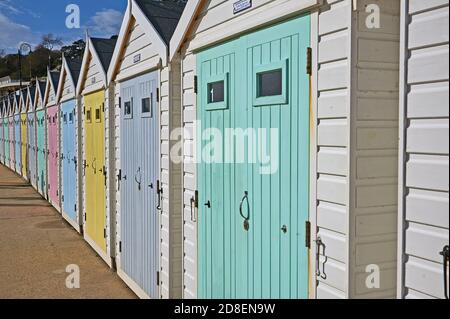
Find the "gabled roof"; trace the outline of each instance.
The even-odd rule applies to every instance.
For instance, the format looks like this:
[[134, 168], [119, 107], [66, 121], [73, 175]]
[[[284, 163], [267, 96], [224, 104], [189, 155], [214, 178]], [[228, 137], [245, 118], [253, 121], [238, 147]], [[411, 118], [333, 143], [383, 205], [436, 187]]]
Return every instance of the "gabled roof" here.
[[36, 89], [34, 101], [34, 109], [37, 109], [37, 105], [40, 99], [41, 103], [42, 102], [41, 106], [44, 107], [43, 104], [43, 99], [45, 94], [46, 88], [46, 81], [41, 81], [37, 80], [36, 85]]
[[175, 1], [177, 0], [170, 1], [140, 0], [135, 0], [136, 4], [140, 7], [143, 12], [150, 21], [162, 38], [166, 44], [168, 46], [181, 16], [186, 5], [186, 1]]
[[13, 114], [19, 114], [20, 112], [19, 103], [20, 105], [20, 91], [15, 91], [13, 94], [13, 110], [14, 108]]
[[111, 61], [111, 60], [117, 40], [115, 36], [109, 39], [93, 38], [89, 37], [89, 35], [86, 35], [86, 45], [82, 61], [80, 74], [78, 80], [76, 87], [76, 91], [78, 95], [82, 93], [84, 86], [84, 82], [86, 78], [88, 72], [90, 57], [97, 60], [101, 67], [103, 80], [105, 86], [109, 85], [107, 79], [107, 74]]
[[76, 88], [79, 76], [81, 69], [81, 59], [77, 58], [78, 59], [72, 59], [66, 58], [63, 53], [62, 60], [62, 65], [58, 84], [56, 94], [56, 99], [58, 103], [63, 95], [64, 84], [65, 84], [66, 77], [70, 77], [69, 78], [73, 87], [73, 94], [74, 96], [76, 92]]
[[112, 57], [117, 40], [117, 38], [106, 39], [98, 38], [91, 38], [92, 43], [98, 55], [101, 64], [102, 64], [103, 68], [106, 72], [110, 68], [109, 67]]
[[26, 101], [27, 97], [28, 87], [19, 91], [20, 96], [19, 97], [19, 104], [20, 112], [26, 112], [26, 108], [25, 110], [26, 105]]
[[108, 81], [115, 80], [118, 72], [118, 67], [121, 63], [128, 39], [128, 35], [133, 26], [133, 23], [139, 24], [146, 32], [146, 36], [150, 37], [152, 44], [159, 55], [160, 60], [163, 66], [167, 65], [169, 50], [169, 43], [174, 33], [179, 20], [186, 5], [185, 1], [169, 0], [164, 1], [148, 0], [128, 0], [128, 5], [124, 15], [117, 42], [113, 55], [111, 65], [108, 72]]
[[43, 105], [47, 107], [48, 101], [48, 99], [50, 95], [50, 90], [54, 90], [53, 91], [55, 95], [55, 104], [56, 102], [57, 87], [59, 82], [60, 72], [54, 71], [50, 71], [49, 67], [48, 69], [47, 67], [47, 74], [46, 87], [45, 92], [43, 98]]
[[27, 107], [27, 111], [29, 111], [33, 110], [35, 105], [34, 103], [36, 91], [36, 84], [34, 84], [29, 86], [28, 85], [27, 93], [27, 97], [26, 101]]

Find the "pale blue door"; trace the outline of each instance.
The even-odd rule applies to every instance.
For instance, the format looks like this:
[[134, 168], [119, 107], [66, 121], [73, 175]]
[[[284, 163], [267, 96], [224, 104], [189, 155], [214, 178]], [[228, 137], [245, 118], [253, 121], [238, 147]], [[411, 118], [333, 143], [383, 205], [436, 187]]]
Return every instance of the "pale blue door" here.
[[121, 198], [121, 237], [121, 269], [149, 296], [155, 299], [159, 297], [158, 289], [159, 253], [159, 218], [158, 220], [160, 201], [159, 184], [159, 122], [157, 98], [158, 82], [158, 72], [152, 72], [131, 80], [121, 83], [121, 176], [120, 188]]
[[62, 117], [61, 121], [62, 145], [62, 158], [61, 156], [62, 164], [62, 201], [63, 211], [72, 221], [77, 222], [76, 191], [76, 172], [78, 156], [76, 146], [75, 114], [76, 101], [74, 100], [63, 102], [61, 106]]

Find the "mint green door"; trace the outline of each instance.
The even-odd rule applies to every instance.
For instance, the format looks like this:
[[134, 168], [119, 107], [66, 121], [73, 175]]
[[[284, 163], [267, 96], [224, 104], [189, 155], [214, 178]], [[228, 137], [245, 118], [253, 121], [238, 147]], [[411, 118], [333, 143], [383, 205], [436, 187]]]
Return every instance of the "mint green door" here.
[[241, 37], [237, 39], [201, 52], [197, 55], [198, 95], [198, 117], [201, 121], [201, 130], [197, 134], [199, 140], [198, 157], [202, 161], [198, 164], [199, 206], [198, 262], [198, 295], [202, 298], [308, 298], [308, 251], [305, 245], [305, 223], [309, 217], [309, 80], [306, 70], [307, 50], [309, 45], [310, 25], [309, 16], [303, 16]]

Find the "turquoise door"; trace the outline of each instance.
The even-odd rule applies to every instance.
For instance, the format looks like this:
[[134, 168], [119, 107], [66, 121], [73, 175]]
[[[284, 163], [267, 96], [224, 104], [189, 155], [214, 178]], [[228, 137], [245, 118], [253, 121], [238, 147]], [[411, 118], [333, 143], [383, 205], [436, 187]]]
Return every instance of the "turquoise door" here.
[[198, 295], [202, 298], [308, 298], [308, 251], [305, 245], [305, 224], [309, 217], [309, 80], [306, 70], [307, 50], [309, 45], [310, 25], [309, 16], [303, 16], [250, 34], [199, 53], [197, 62], [199, 82], [198, 101], [198, 116], [201, 121], [197, 156], [201, 159], [198, 169], [198, 180], [200, 200], [199, 211]]
[[36, 122], [37, 126], [36, 130], [37, 134], [37, 170], [37, 190], [43, 197], [47, 198], [47, 165], [46, 161], [47, 157], [46, 146], [45, 140], [46, 140], [46, 128], [45, 110], [40, 110], [36, 112]]

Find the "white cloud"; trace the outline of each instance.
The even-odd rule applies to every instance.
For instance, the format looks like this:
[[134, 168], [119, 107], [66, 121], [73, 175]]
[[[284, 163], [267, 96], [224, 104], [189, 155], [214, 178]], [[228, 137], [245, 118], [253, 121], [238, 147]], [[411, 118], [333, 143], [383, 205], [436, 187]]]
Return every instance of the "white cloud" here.
[[92, 17], [90, 19], [86, 26], [88, 28], [90, 35], [94, 36], [98, 36], [109, 37], [118, 33], [119, 32], [123, 17], [123, 13], [119, 11], [112, 9], [104, 9], [98, 12]]
[[34, 46], [39, 38], [39, 35], [33, 32], [28, 26], [16, 23], [0, 12], [0, 49], [4, 49], [8, 52], [15, 52], [21, 42], [28, 42]]

